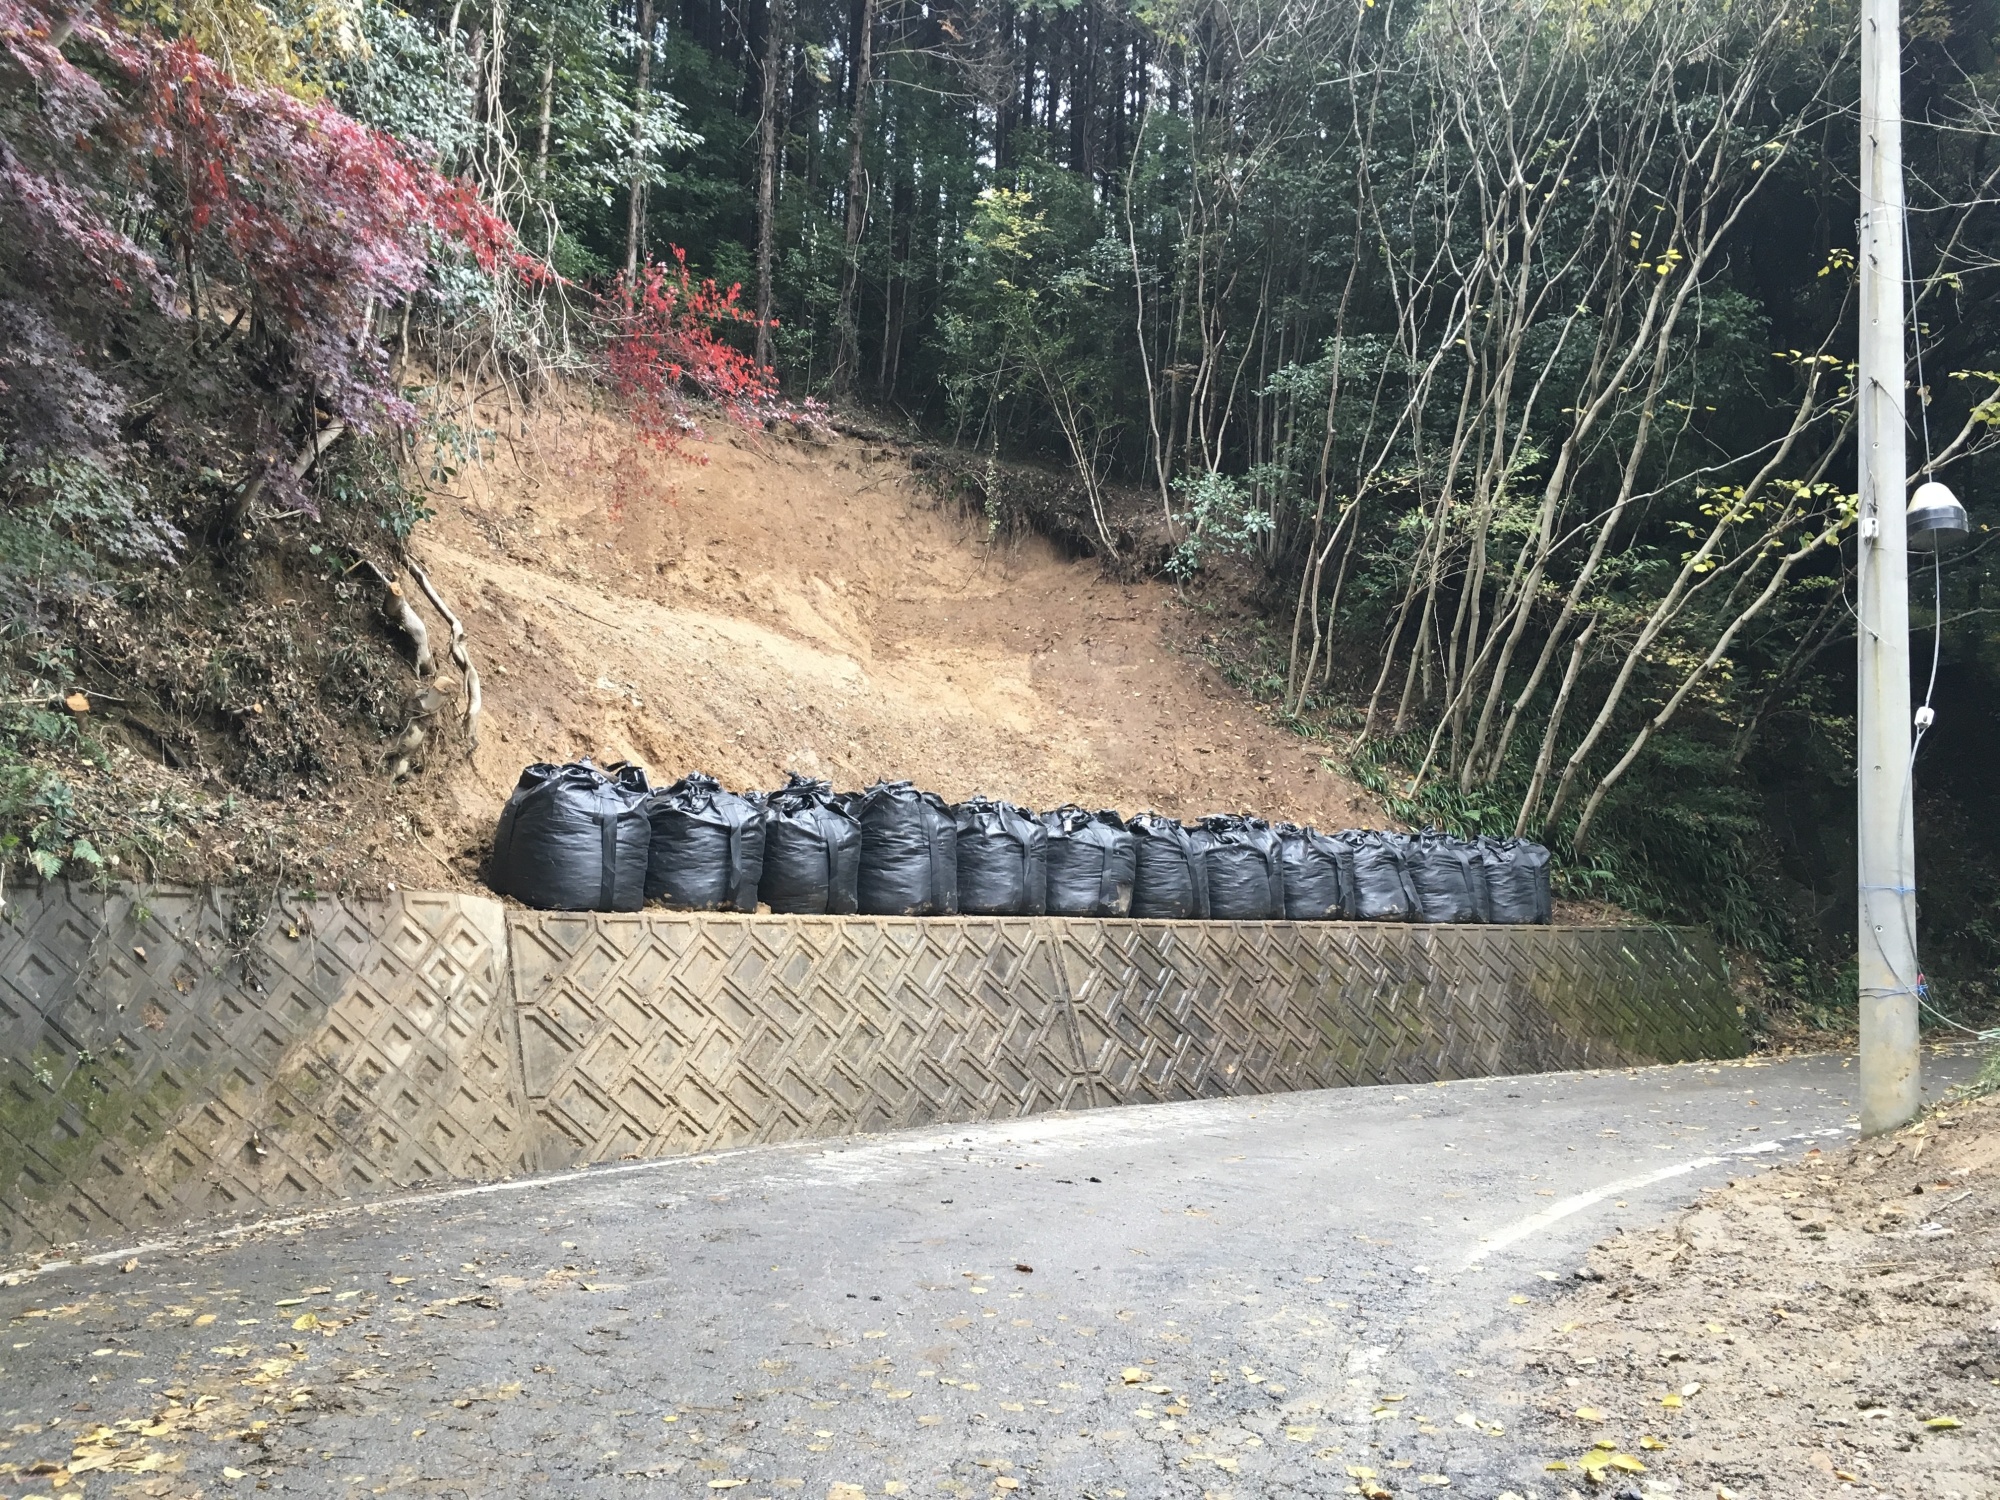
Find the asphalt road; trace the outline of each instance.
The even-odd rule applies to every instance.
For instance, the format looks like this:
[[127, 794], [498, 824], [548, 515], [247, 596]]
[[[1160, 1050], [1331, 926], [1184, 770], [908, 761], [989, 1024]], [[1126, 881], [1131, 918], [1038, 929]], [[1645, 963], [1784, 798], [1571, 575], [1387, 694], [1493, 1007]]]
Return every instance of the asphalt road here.
[[[0, 1496], [95, 1494], [459, 1495], [821, 1497], [1043, 1494], [1076, 1498], [1327, 1496], [1357, 1486], [1548, 1500], [1545, 1447], [1525, 1415], [1513, 1328], [1536, 1301], [1565, 1293], [1584, 1247], [1624, 1227], [1657, 1222], [1704, 1188], [1852, 1133], [1855, 1099], [1850, 1061], [1833, 1057], [1322, 1092], [1137, 1108], [617, 1166], [481, 1189], [455, 1189], [50, 1267], [0, 1288]], [[1940, 1085], [1967, 1065], [1946, 1061], [1927, 1070]]]

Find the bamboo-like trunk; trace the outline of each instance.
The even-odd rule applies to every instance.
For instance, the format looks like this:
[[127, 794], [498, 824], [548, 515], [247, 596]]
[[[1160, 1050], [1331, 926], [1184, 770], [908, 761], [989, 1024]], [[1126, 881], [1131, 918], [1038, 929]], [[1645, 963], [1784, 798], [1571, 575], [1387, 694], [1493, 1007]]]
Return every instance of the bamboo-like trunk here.
[[636, 281], [640, 263], [646, 202], [646, 168], [644, 134], [650, 114], [651, 97], [651, 67], [655, 18], [654, 0], [639, 0], [638, 19], [638, 49], [635, 80], [635, 115], [641, 138], [635, 145], [628, 187], [625, 269], [628, 284]]
[[760, 66], [761, 86], [759, 125], [756, 267], [757, 287], [756, 362], [767, 369], [772, 363], [772, 324], [774, 312], [773, 251], [777, 187], [779, 120], [779, 72], [787, 50], [784, 38], [786, 20], [783, 0], [768, 0], [765, 47]]
[[842, 286], [837, 315], [837, 345], [831, 382], [835, 395], [849, 395], [860, 359], [858, 323], [856, 312], [860, 266], [860, 246], [867, 227], [868, 186], [864, 169], [863, 146], [867, 124], [876, 0], [861, 0], [854, 41], [854, 81], [848, 133], [848, 173]]

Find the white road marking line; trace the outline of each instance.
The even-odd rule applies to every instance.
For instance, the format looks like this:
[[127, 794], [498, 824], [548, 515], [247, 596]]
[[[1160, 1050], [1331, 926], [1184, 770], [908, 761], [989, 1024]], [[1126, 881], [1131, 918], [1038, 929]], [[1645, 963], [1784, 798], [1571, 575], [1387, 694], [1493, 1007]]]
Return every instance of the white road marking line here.
[[1624, 1179], [1564, 1199], [1483, 1238], [1481, 1245], [1468, 1256], [1464, 1264], [1465, 1269], [1475, 1268], [1488, 1256], [1522, 1241], [1558, 1222], [1607, 1199], [1721, 1163], [1725, 1158], [1718, 1156], [1703, 1156]]
[[[1694, 1158], [1646, 1173], [1635, 1175], [1564, 1199], [1485, 1237], [1464, 1263], [1464, 1269], [1474, 1269], [1490, 1255], [1518, 1243], [1556, 1223], [1605, 1200], [1646, 1188], [1655, 1184], [1723, 1163], [1730, 1157], [1754, 1156], [1777, 1152], [1786, 1145], [1812, 1138], [1804, 1134], [1732, 1148], [1723, 1154]], [[1846, 1132], [1822, 1130], [1811, 1133], [1816, 1137]]]

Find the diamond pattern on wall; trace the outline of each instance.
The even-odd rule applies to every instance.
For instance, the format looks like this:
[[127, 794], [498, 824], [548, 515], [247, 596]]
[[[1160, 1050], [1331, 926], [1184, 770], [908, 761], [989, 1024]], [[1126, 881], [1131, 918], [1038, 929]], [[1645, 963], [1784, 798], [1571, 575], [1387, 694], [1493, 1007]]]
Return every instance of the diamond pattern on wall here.
[[540, 1124], [543, 1166], [1114, 1104], [1682, 1059], [1739, 1052], [1743, 1041], [1719, 958], [1706, 938], [1685, 931], [1136, 921], [550, 915], [512, 911], [508, 919], [528, 1097]]
[[157, 1227], [189, 1217], [295, 1208], [442, 1179], [488, 1179], [541, 1168], [1105, 1105], [1733, 1055], [1744, 1043], [1721, 957], [1706, 934], [1684, 929], [1541, 929], [1330, 924], [553, 914], [508, 910], [485, 898], [411, 892], [381, 903], [323, 899], [255, 909], [237, 899], [176, 890], [94, 892], [59, 884], [14, 891], [0, 919], [0, 1253]]
[[1028, 921], [640, 915], [559, 917], [517, 912], [508, 916], [527, 1091], [540, 1126], [543, 1166], [1028, 1114], [1086, 1104], [1053, 929]]
[[175, 890], [93, 892], [60, 884], [13, 892], [0, 931], [0, 1250], [89, 1238], [196, 1216], [291, 1207], [438, 1179], [499, 1177], [523, 1168], [526, 1158], [498, 902], [411, 893], [391, 902], [285, 901], [260, 912], [214, 896]]

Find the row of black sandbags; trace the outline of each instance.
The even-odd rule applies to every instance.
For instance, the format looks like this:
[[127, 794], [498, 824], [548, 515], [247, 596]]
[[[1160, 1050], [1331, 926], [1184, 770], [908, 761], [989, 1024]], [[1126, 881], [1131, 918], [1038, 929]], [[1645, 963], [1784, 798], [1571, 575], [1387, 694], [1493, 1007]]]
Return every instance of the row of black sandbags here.
[[884, 782], [861, 792], [835, 793], [828, 782], [792, 776], [779, 792], [732, 793], [701, 773], [653, 790], [641, 768], [623, 763], [603, 769], [584, 763], [529, 766], [501, 814], [491, 870], [493, 888], [544, 909], [631, 911], [654, 899], [684, 909], [820, 914], [943, 915], [952, 913], [1202, 919], [1548, 923], [1551, 918], [1548, 850], [1522, 840], [1356, 831], [1334, 833], [1236, 815], [1207, 817], [1192, 826], [1147, 811], [1131, 818], [1069, 805], [1037, 816], [1006, 802], [976, 796], [954, 807], [906, 782]]

